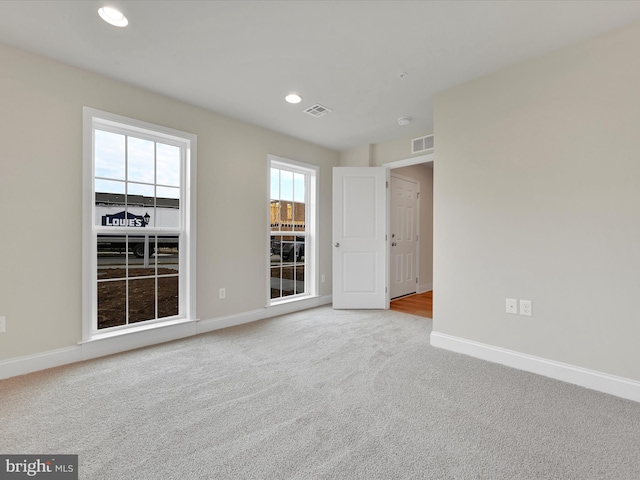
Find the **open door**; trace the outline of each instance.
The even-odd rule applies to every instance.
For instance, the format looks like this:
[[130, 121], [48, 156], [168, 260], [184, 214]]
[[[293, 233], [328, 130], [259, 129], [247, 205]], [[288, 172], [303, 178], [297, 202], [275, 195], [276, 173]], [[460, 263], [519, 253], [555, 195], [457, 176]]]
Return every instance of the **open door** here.
[[418, 270], [418, 213], [419, 183], [414, 179], [398, 175], [392, 172], [390, 184], [390, 279], [389, 292], [392, 299], [417, 292]]
[[333, 308], [338, 309], [389, 309], [389, 299], [387, 291], [387, 241], [386, 237], [388, 212], [387, 201], [388, 169], [381, 167], [334, 167], [333, 172]]

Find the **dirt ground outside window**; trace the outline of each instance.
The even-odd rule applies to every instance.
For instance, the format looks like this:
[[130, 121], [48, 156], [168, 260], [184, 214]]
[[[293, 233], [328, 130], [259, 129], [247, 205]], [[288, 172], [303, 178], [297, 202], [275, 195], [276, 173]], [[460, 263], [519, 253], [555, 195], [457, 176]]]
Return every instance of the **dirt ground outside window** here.
[[[106, 282], [98, 282], [98, 329], [101, 329], [155, 319], [155, 297], [156, 279], [130, 277], [128, 290], [129, 312], [128, 323], [126, 318], [127, 297], [126, 293], [127, 283], [125, 279], [127, 269], [117, 268], [108, 268], [100, 271], [99, 279], [122, 279]], [[175, 270], [167, 268], [157, 268], [158, 312], [157, 318], [161, 318], [179, 315], [179, 280]], [[136, 277], [156, 275], [155, 268], [136, 269]]]

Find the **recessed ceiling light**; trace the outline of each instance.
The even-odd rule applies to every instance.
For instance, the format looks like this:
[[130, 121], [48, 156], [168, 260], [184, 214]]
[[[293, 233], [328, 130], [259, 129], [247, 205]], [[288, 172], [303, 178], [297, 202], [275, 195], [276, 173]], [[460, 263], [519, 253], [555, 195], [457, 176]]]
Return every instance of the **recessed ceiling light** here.
[[293, 93], [286, 96], [285, 99], [288, 103], [296, 104], [301, 102], [302, 101], [302, 97], [300, 95]]
[[98, 9], [99, 16], [106, 22], [114, 26], [120, 27], [124, 27], [128, 25], [128, 19], [118, 10], [114, 8], [110, 7], [102, 7]]
[[398, 125], [403, 126], [408, 125], [411, 121], [412, 119], [409, 117], [399, 117], [397, 121]]

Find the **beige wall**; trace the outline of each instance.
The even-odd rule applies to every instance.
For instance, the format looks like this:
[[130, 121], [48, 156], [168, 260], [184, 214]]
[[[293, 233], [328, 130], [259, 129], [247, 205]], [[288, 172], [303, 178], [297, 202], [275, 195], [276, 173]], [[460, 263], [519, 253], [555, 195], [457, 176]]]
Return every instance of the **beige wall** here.
[[[197, 316], [204, 320], [263, 308], [266, 302], [268, 207], [267, 153], [320, 166], [319, 273], [331, 278], [331, 170], [338, 160], [337, 152], [269, 131], [96, 75], [0, 45], [0, 128], [3, 132], [0, 174], [0, 316], [7, 316], [7, 332], [0, 335], [0, 360], [77, 345], [81, 337], [81, 291], [82, 107], [87, 106], [193, 133], [198, 136], [197, 231]], [[331, 283], [319, 284], [321, 295], [331, 294]], [[226, 299], [218, 300], [217, 290], [226, 287]], [[225, 207], [231, 199], [235, 204], [234, 210]]]
[[372, 149], [372, 145], [368, 144], [353, 148], [339, 153], [339, 163], [341, 167], [369, 167]]
[[419, 291], [427, 291], [432, 289], [433, 277], [433, 163], [416, 165], [393, 169], [390, 174], [396, 174], [417, 180], [420, 184], [419, 213], [419, 282], [418, 287]]
[[[631, 27], [554, 52], [445, 91], [435, 97], [435, 131], [437, 160], [434, 190], [434, 287], [438, 294], [434, 307], [434, 331], [640, 381], [640, 317], [636, 300], [640, 291], [640, 108], [640, 63], [638, 59], [640, 23]], [[505, 297], [533, 300], [533, 318], [505, 314]]]

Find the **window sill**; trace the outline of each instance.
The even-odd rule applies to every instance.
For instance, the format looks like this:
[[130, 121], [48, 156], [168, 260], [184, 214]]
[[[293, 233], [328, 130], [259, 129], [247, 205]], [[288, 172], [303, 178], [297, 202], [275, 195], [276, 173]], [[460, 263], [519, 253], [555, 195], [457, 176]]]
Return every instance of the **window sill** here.
[[139, 333], [152, 331], [168, 327], [188, 324], [197, 322], [197, 319], [178, 318], [165, 321], [137, 325], [132, 327], [106, 332], [99, 332], [92, 335], [91, 338], [78, 342], [80, 345], [108, 339], [113, 339]]
[[268, 307], [272, 307], [306, 300], [314, 299], [319, 297], [319, 295], [302, 295], [298, 296], [287, 297], [283, 299], [274, 300], [269, 303]]

